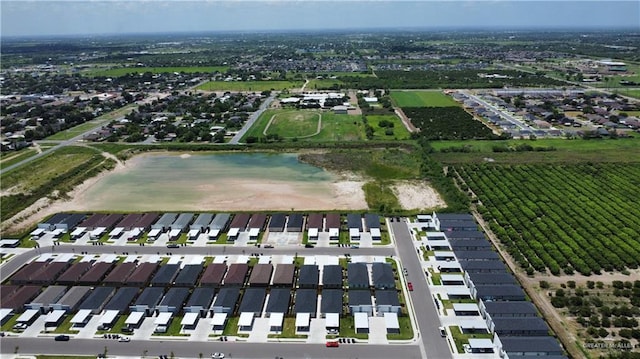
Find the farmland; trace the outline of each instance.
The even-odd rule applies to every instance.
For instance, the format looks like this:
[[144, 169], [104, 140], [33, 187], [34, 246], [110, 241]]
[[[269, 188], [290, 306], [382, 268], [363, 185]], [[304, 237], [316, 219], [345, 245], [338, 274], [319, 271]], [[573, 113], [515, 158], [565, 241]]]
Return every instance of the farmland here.
[[439, 91], [391, 91], [391, 97], [395, 105], [399, 107], [441, 107], [460, 106], [455, 100]]
[[279, 91], [297, 89], [303, 85], [303, 81], [211, 81], [200, 85], [195, 89], [206, 91], [252, 91], [256, 92], [269, 91]]
[[530, 274], [549, 271], [552, 275], [572, 274], [576, 271], [584, 275], [637, 267], [640, 263], [640, 224], [637, 220], [640, 204], [637, 199], [640, 194], [640, 164], [583, 163], [571, 164], [497, 165], [493, 164], [473, 165], [461, 165], [454, 167], [468, 188], [477, 198], [479, 212], [490, 224], [491, 229], [517, 263]]
[[413, 124], [420, 129], [420, 135], [429, 140], [471, 139], [488, 139], [496, 137], [489, 128], [485, 126], [482, 122], [474, 120], [472, 116], [459, 107], [430, 107], [424, 108], [408, 107], [403, 109], [404, 113], [408, 116]]
[[84, 75], [91, 76], [118, 77], [133, 73], [137, 73], [141, 74], [146, 72], [150, 72], [154, 74], [167, 73], [212, 73], [219, 72], [223, 73], [228, 70], [228, 66], [182, 66], [178, 67], [122, 67], [106, 69], [93, 69], [83, 73]]
[[[640, 139], [634, 138], [612, 140], [588, 140], [576, 139], [572, 140], [558, 139], [518, 140], [501, 140], [483, 141], [479, 140], [457, 141], [433, 141], [429, 143], [433, 150], [432, 157], [441, 162], [447, 164], [478, 163], [484, 162], [488, 159], [495, 163], [507, 163], [511, 164], [526, 163], [554, 163], [591, 162], [630, 162], [640, 157]], [[517, 150], [529, 146], [525, 152]], [[500, 149], [500, 152], [495, 152], [494, 149]]]

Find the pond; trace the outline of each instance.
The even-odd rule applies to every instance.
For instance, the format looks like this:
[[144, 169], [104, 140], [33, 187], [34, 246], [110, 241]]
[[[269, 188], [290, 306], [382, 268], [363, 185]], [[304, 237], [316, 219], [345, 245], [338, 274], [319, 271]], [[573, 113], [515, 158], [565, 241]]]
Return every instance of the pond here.
[[365, 209], [366, 205], [361, 187], [363, 182], [344, 180], [337, 175], [298, 161], [297, 154], [233, 153], [181, 154], [163, 153], [140, 155], [128, 160], [125, 167], [104, 175], [93, 185], [74, 198], [74, 208], [85, 210], [147, 211], [178, 210], [202, 211], [209, 210], [278, 210]]

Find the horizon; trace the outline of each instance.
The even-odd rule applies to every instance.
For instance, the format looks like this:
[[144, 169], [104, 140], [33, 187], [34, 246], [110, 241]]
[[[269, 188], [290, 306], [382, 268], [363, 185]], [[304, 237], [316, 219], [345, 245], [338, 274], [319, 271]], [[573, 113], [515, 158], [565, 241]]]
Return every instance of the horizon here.
[[254, 33], [387, 31], [561, 31], [593, 31], [640, 30], [640, 2], [623, 0], [605, 1], [536, 1], [522, 0], [500, 1], [466, 1], [458, 0], [436, 1], [425, 0], [407, 1], [301, 1], [285, 0], [253, 1], [187, 1], [183, 2], [159, 0], [125, 2], [120, 0], [72, 1], [2, 1], [1, 6], [1, 38], [110, 36], [133, 35], [212, 33]]

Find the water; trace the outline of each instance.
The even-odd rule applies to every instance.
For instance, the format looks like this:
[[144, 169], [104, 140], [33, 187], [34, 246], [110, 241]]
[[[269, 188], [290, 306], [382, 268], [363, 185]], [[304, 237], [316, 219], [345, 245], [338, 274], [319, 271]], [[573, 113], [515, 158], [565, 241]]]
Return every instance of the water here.
[[229, 153], [187, 155], [171, 154], [154, 154], [138, 156], [129, 160], [126, 169], [116, 171], [102, 178], [82, 195], [83, 208], [97, 210], [204, 210], [252, 208], [300, 208], [300, 201], [306, 202], [316, 197], [325, 197], [332, 192], [331, 184], [336, 180], [334, 175], [319, 168], [297, 161], [297, 154]]

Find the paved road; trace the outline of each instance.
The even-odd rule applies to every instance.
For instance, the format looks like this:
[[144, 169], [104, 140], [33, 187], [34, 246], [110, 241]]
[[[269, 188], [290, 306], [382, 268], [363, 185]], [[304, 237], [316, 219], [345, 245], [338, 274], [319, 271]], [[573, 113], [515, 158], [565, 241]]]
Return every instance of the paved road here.
[[253, 125], [261, 115], [275, 99], [276, 93], [272, 93], [265, 101], [263, 101], [259, 108], [256, 112], [252, 113], [240, 131], [230, 140], [229, 144], [239, 144], [241, 139], [244, 135]]
[[446, 340], [440, 336], [439, 329], [440, 323], [431, 292], [429, 290], [421, 264], [418, 258], [411, 234], [405, 222], [391, 222], [392, 229], [394, 234], [398, 254], [401, 258], [403, 267], [407, 268], [408, 274], [407, 281], [413, 283], [414, 292], [409, 292], [412, 299], [414, 310], [422, 341], [428, 357], [439, 359], [452, 358], [450, 348]]
[[521, 121], [517, 119], [510, 114], [506, 111], [502, 111], [495, 106], [489, 103], [467, 91], [463, 91], [466, 95], [484, 106], [485, 108], [490, 109], [501, 117], [507, 120], [517, 126], [521, 130], [534, 130], [532, 127], [528, 126]]
[[51, 338], [5, 338], [2, 341], [0, 352], [5, 353], [14, 353], [17, 346], [19, 354], [68, 354], [79, 355], [84, 354], [93, 355], [104, 353], [106, 347], [108, 355], [146, 356], [152, 358], [161, 355], [196, 358], [202, 353], [204, 358], [210, 357], [212, 352], [224, 352], [227, 358], [268, 358], [281, 357], [286, 359], [293, 358], [347, 358], [351, 359], [358, 358], [391, 358], [414, 359], [422, 358], [417, 345], [391, 345], [345, 344], [337, 348], [327, 348], [322, 344], [290, 343], [275, 343], [205, 342], [169, 341], [165, 340], [133, 341], [126, 343], [120, 343], [112, 339], [72, 339], [68, 342], [56, 342]]

